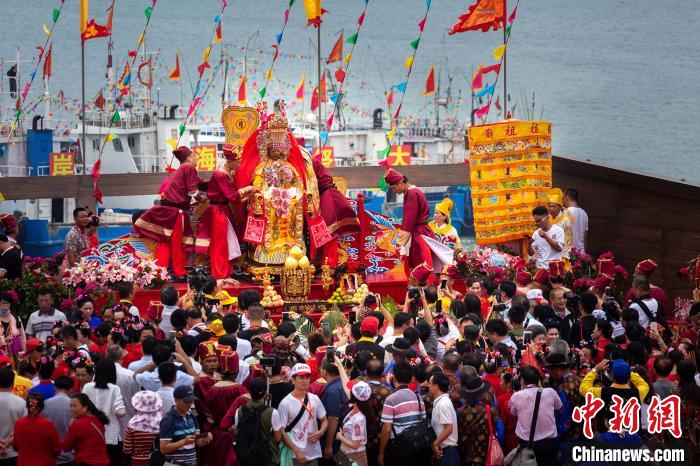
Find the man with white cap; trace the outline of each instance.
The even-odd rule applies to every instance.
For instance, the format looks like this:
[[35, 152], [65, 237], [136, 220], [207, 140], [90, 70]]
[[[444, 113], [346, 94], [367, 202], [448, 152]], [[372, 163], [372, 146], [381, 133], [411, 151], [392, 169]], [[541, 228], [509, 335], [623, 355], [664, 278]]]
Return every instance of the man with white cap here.
[[283, 442], [293, 452], [295, 465], [305, 464], [309, 466], [317, 466], [322, 454], [321, 446], [319, 441], [326, 431], [328, 426], [325, 409], [319, 397], [309, 392], [311, 369], [307, 364], [297, 363], [292, 368], [290, 374], [294, 387], [293, 391], [280, 402], [278, 409], [281, 421], [285, 427], [282, 437]]

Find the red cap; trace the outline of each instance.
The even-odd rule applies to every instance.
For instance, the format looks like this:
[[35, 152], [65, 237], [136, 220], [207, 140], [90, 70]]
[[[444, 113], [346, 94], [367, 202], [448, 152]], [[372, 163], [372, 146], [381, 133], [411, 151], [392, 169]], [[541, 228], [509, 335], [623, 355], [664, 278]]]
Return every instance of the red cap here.
[[560, 260], [553, 260], [549, 262], [549, 271], [550, 277], [556, 278], [557, 277], [564, 277], [566, 272], [566, 268], [564, 262]]
[[361, 323], [361, 333], [371, 333], [372, 335], [376, 335], [378, 331], [379, 324], [379, 320], [375, 317], [369, 316], [363, 319]]
[[384, 174], [384, 179], [388, 185], [396, 185], [403, 181], [404, 175], [397, 171], [391, 168]]
[[149, 320], [160, 321], [162, 317], [163, 305], [160, 301], [149, 301], [149, 304], [147, 308], [147, 315]]
[[515, 277], [516, 284], [522, 286], [527, 286], [532, 280], [532, 274], [524, 270], [518, 270]]
[[[217, 350], [217, 346], [215, 342], [210, 340], [210, 341], [203, 342], [198, 345], [197, 352], [198, 357], [200, 362], [208, 358], [218, 358], [219, 354]], [[228, 346], [224, 348], [229, 348]]]
[[0, 367], [3, 367], [10, 364], [11, 363], [10, 359], [6, 356], [4, 355], [0, 355]]
[[604, 258], [602, 259], [598, 259], [596, 263], [596, 268], [599, 275], [604, 274], [610, 275], [614, 275], [615, 273], [613, 260], [608, 258]]
[[0, 224], [7, 233], [11, 232], [16, 229], [18, 225], [16, 219], [14, 215], [8, 214], [2, 214], [0, 217]]
[[649, 278], [658, 266], [656, 262], [650, 259], [646, 259], [637, 264], [636, 268], [638, 271]]
[[43, 343], [37, 338], [31, 338], [26, 341], [26, 352], [30, 352], [42, 347]]
[[183, 163], [192, 153], [191, 149], [185, 146], [181, 146], [179, 147], [173, 151], [173, 155], [176, 157], [179, 162]]
[[228, 348], [219, 355], [219, 372], [224, 373], [237, 373], [239, 370], [239, 358], [238, 353]]
[[549, 278], [549, 274], [547, 270], [543, 269], [538, 269], [536, 273], [535, 274], [533, 281], [538, 284], [543, 286], [548, 284]]
[[223, 156], [228, 160], [240, 160], [242, 155], [242, 148], [240, 145], [226, 144], [223, 147]]
[[417, 281], [421, 284], [426, 283], [430, 277], [432, 270], [425, 265], [421, 264], [413, 269], [411, 276]]

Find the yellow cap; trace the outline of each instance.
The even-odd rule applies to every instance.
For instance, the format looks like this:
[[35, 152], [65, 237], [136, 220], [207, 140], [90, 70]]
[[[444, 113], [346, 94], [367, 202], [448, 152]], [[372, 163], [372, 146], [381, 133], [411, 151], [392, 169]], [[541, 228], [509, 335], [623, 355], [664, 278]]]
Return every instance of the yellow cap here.
[[216, 319], [210, 323], [209, 330], [213, 333], [218, 337], [220, 337], [226, 334], [226, 332], [223, 327], [222, 321], [220, 319]]
[[448, 198], [444, 198], [442, 201], [435, 206], [435, 210], [441, 213], [446, 217], [447, 217], [449, 220], [451, 211], [454, 205], [453, 201], [452, 200]]
[[549, 203], [553, 203], [561, 205], [563, 205], [563, 193], [561, 189], [557, 188], [552, 188], [547, 194], [547, 202]]
[[216, 294], [216, 298], [219, 299], [221, 305], [225, 306], [230, 305], [237, 303], [237, 298], [235, 297], [230, 296], [230, 295], [227, 291], [223, 290], [222, 290]]

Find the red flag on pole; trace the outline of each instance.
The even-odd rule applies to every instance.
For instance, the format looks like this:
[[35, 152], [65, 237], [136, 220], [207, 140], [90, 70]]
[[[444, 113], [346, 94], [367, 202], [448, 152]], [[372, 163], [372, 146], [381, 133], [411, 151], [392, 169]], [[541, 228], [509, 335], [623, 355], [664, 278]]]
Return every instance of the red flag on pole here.
[[483, 67], [481, 70], [481, 74], [486, 74], [490, 72], [495, 72], [497, 75], [500, 71], [501, 65], [500, 63], [498, 64], [492, 65], [487, 67]]
[[434, 94], [436, 90], [435, 81], [434, 64], [430, 70], [426, 78], [425, 87], [424, 91], [423, 91], [422, 95], [426, 95]]
[[215, 37], [213, 41], [214, 44], [220, 43], [222, 40], [222, 28], [221, 21], [218, 21], [216, 29], [216, 33]]
[[337, 41], [334, 46], [325, 64], [329, 64], [334, 62], [341, 61], [343, 57], [343, 32], [341, 31]]
[[326, 83], [326, 77], [325, 73], [324, 73], [321, 79], [320, 84], [320, 99], [323, 101], [327, 100]]
[[174, 67], [170, 72], [169, 75], [169, 79], [175, 81], [179, 81], [180, 79], [180, 70], [179, 57], [179, 53], [176, 53], [176, 63]]
[[393, 106], [393, 97], [394, 93], [393, 89], [386, 93], [387, 106], [390, 108]]
[[109, 13], [108, 14], [107, 22], [105, 24], [105, 28], [109, 30], [109, 33], [111, 36], [112, 32], [113, 10], [114, 10], [114, 0], [113, 0], [110, 7], [108, 9]]
[[472, 91], [476, 91], [481, 89], [484, 87], [483, 84], [483, 80], [482, 65], [480, 65], [473, 77], [472, 80]]
[[88, 23], [81, 37], [83, 42], [92, 39], [103, 37], [107, 37], [111, 35], [111, 31], [104, 26], [95, 23], [95, 19], [91, 19]]
[[239, 86], [238, 95], [238, 104], [241, 105], [245, 105], [247, 101], [246, 94], [246, 84], [247, 78], [244, 73], [241, 77], [241, 81]]
[[316, 110], [319, 106], [319, 100], [318, 87], [315, 87], [312, 94], [310, 109], [312, 112]]
[[478, 0], [475, 4], [470, 6], [467, 12], [458, 17], [458, 22], [447, 33], [451, 35], [456, 33], [474, 30], [479, 30], [486, 32], [491, 29], [498, 30], [501, 26], [505, 17], [505, 4], [504, 0]]
[[338, 68], [335, 72], [335, 76], [338, 83], [343, 83], [343, 82], [345, 78], [345, 72], [342, 68]]
[[97, 97], [94, 102], [95, 107], [99, 108], [100, 110], [104, 110], [105, 104], [105, 102], [102, 89], [101, 88]]
[[299, 83], [296, 89], [296, 94], [295, 92], [296, 100], [299, 101], [303, 101], [305, 96], [305, 73], [303, 73]]
[[51, 44], [45, 58], [43, 69], [43, 79], [45, 79], [52, 76], [52, 44]]

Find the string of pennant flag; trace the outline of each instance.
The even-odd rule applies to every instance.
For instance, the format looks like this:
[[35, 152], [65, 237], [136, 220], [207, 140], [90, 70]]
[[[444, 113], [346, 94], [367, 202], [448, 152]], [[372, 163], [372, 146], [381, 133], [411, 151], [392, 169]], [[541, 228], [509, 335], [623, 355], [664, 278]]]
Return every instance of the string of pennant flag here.
[[[268, 84], [271, 79], [274, 66], [279, 56], [279, 48], [281, 44], [287, 24], [288, 24], [290, 11], [296, 0], [289, 0], [288, 6], [284, 12], [284, 22], [281, 30], [275, 37], [275, 44], [272, 45], [274, 52], [270, 65], [266, 73], [264, 86], [260, 89], [259, 94], [260, 99], [265, 99]], [[247, 77], [243, 74], [241, 81], [241, 86], [239, 92], [239, 101], [245, 101], [245, 89]]]

